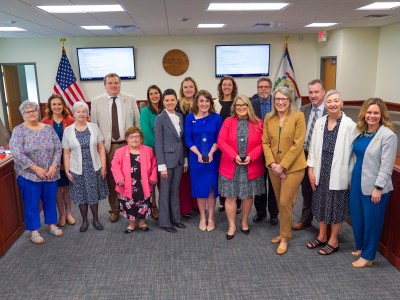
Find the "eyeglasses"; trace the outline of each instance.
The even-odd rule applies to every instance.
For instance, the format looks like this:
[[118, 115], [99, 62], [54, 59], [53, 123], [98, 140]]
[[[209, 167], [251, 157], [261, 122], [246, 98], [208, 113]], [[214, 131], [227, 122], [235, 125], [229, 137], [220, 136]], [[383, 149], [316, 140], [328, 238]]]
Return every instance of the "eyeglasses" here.
[[32, 110], [30, 111], [26, 111], [25, 110], [24, 115], [27, 115], [37, 113], [37, 110]]
[[142, 137], [139, 135], [129, 135], [128, 138], [131, 139], [139, 139]]
[[287, 98], [274, 98], [274, 101], [277, 102], [287, 103], [289, 99]]
[[248, 104], [235, 104], [235, 107], [239, 109], [242, 108], [247, 108], [248, 106]]
[[259, 89], [269, 89], [272, 87], [268, 86], [258, 86]]

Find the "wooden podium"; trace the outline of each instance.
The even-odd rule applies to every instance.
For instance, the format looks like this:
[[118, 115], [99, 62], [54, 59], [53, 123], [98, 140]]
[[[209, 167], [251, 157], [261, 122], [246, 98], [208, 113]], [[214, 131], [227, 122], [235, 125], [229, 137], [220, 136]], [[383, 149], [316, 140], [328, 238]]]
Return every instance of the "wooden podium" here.
[[0, 160], [0, 234], [0, 256], [2, 256], [20, 236], [25, 230], [23, 215], [23, 208], [19, 188], [16, 179], [16, 175], [14, 169], [14, 160], [12, 156], [9, 156], [4, 159]]

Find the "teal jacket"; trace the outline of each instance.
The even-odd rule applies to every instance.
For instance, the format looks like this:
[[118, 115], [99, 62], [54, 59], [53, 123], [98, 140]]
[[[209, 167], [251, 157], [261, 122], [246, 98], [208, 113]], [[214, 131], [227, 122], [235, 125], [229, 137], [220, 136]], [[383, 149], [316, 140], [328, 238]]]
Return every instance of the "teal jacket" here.
[[149, 107], [145, 107], [141, 109], [140, 114], [140, 126], [142, 131], [144, 135], [144, 145], [148, 146], [153, 148], [154, 151], [155, 147], [154, 128], [155, 121], [157, 114], [152, 113]]

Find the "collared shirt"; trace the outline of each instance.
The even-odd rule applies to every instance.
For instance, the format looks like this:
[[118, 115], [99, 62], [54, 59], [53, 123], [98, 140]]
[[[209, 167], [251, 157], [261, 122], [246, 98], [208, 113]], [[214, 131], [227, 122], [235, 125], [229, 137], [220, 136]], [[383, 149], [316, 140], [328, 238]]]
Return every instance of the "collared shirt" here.
[[267, 113], [271, 112], [271, 102], [272, 98], [270, 95], [266, 100], [265, 102], [262, 101], [260, 97], [258, 97], [260, 102], [260, 106], [262, 121], [264, 121], [264, 119]]
[[[119, 95], [118, 95], [115, 101], [117, 106], [118, 122], [118, 124], [120, 136], [118, 140], [119, 141], [124, 141], [125, 139], [124, 137], [125, 135], [123, 123], [122, 110], [121, 100]], [[110, 118], [111, 124], [112, 122], [112, 111], [113, 97], [107, 94]], [[112, 142], [117, 142], [117, 141], [112, 138]]]
[[[169, 111], [165, 109], [166, 112], [171, 121], [175, 128], [178, 134], [179, 137], [181, 132], [180, 122], [180, 118], [174, 113], [167, 112]], [[158, 171], [166, 171], [167, 169], [166, 165], [164, 164], [160, 165], [158, 165]], [[188, 166], [188, 160], [185, 156], [184, 161], [184, 166]], [[184, 146], [185, 148], [185, 145]]]
[[307, 141], [311, 125], [315, 113], [314, 110], [316, 108], [318, 109], [318, 117], [316, 118], [321, 118], [323, 115], [324, 106], [324, 102], [322, 102], [322, 104], [320, 106], [316, 107], [314, 105], [311, 105], [311, 110], [307, 123], [307, 129], [306, 134], [305, 141]]

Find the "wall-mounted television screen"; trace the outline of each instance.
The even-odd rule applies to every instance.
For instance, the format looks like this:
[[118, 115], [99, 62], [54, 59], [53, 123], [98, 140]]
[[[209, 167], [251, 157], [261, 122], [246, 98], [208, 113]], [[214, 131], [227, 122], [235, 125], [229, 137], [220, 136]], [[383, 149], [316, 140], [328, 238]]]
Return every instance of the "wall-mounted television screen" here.
[[244, 44], [240, 45], [215, 45], [215, 77], [221, 77], [225, 75], [229, 75], [235, 77], [250, 77], [269, 76], [270, 60], [270, 44]]
[[80, 80], [84, 81], [93, 80], [102, 80], [107, 73], [117, 73], [121, 79], [136, 79], [135, 66], [134, 47], [97, 47], [95, 48], [77, 48], [78, 64], [79, 66]]

